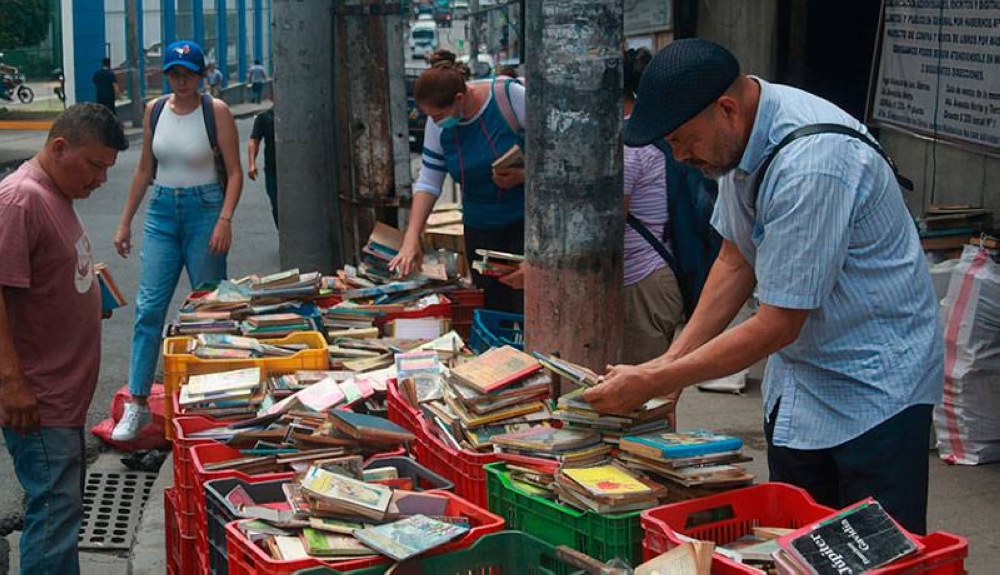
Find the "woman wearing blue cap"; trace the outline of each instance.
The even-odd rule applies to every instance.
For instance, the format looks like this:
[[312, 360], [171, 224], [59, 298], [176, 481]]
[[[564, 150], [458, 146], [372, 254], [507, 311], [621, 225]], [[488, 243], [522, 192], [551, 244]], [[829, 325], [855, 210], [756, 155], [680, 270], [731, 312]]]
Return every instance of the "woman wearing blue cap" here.
[[222, 101], [200, 93], [199, 84], [206, 70], [204, 52], [197, 43], [185, 40], [171, 43], [164, 52], [163, 67], [172, 93], [148, 104], [145, 113], [142, 151], [114, 241], [115, 248], [123, 258], [131, 253], [131, 224], [148, 187], [152, 184], [152, 192], [145, 218], [129, 380], [131, 398], [111, 437], [120, 442], [134, 439], [141, 428], [151, 420], [147, 400], [153, 381], [167, 310], [182, 269], [186, 269], [192, 287], [218, 282], [226, 277], [226, 258], [232, 242], [232, 218], [241, 194], [243, 184], [236, 126], [228, 106]]

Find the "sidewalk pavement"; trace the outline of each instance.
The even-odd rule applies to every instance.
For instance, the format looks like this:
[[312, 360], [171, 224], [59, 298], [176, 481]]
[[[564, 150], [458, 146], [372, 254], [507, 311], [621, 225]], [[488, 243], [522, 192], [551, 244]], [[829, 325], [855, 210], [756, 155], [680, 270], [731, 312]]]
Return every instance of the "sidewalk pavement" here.
[[[48, 127], [39, 125], [37, 129], [6, 129], [5, 126], [13, 126], [22, 127], [24, 123], [6, 122], [0, 122], [0, 177], [13, 170], [23, 162], [32, 157], [44, 146], [47, 137]], [[230, 105], [230, 109], [236, 119], [252, 116], [269, 108], [272, 105], [268, 102], [260, 104], [244, 103]], [[126, 122], [125, 132], [130, 142], [140, 142], [142, 135], [142, 129], [130, 126], [131, 122]]]

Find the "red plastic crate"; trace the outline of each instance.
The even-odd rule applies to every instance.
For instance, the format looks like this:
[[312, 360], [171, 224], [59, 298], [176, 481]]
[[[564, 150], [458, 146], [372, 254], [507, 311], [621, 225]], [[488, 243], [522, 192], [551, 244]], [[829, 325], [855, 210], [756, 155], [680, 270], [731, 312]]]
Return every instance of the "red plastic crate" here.
[[486, 472], [483, 466], [500, 460], [494, 453], [481, 453], [455, 449], [442, 441], [432, 432], [427, 422], [421, 418], [419, 422], [421, 427], [416, 433], [415, 456], [418, 461], [432, 471], [453, 482], [455, 486], [455, 493], [484, 508], [488, 507]]
[[244, 457], [239, 451], [221, 443], [198, 445], [191, 448], [193, 488], [189, 492], [190, 499], [189, 504], [193, 512], [192, 523], [192, 535], [197, 537], [199, 542], [203, 540], [207, 550], [207, 522], [205, 497], [203, 483], [216, 479], [237, 478], [246, 481], [263, 481], [294, 478], [294, 472], [270, 473], [251, 476], [239, 471], [231, 470], [207, 471], [204, 465]]
[[[210, 439], [192, 438], [190, 434], [208, 429], [225, 426], [226, 422], [203, 417], [178, 417], [171, 421], [174, 436], [172, 449], [174, 469], [174, 485], [178, 490], [178, 508], [191, 511], [188, 502], [188, 495], [193, 487], [190, 447], [219, 442]], [[185, 533], [190, 534], [190, 530]]]
[[[779, 483], [765, 483], [712, 496], [667, 505], [644, 511], [640, 517], [646, 535], [643, 543], [644, 559], [648, 560], [681, 544], [678, 534], [724, 545], [752, 532], [753, 526], [766, 526], [788, 528], [799, 528], [822, 519], [837, 511], [831, 508], [817, 504], [806, 491], [797, 487]], [[927, 547], [919, 555], [869, 573], [883, 575], [910, 573], [925, 573], [937, 575], [963, 575], [968, 544], [965, 539], [946, 533], [934, 533], [926, 536], [914, 536]], [[718, 555], [713, 556], [712, 575], [737, 575], [758, 573], [757, 571]]]
[[468, 340], [473, 320], [473, 314], [474, 310], [483, 308], [485, 304], [485, 295], [482, 289], [474, 288], [469, 289], [450, 290], [447, 294], [452, 301], [452, 326], [464, 339]]
[[177, 501], [177, 496], [174, 488], [169, 488], [164, 491], [164, 520], [165, 542], [165, 550], [167, 570], [168, 575], [180, 575], [180, 538], [179, 525], [176, 519]]
[[386, 325], [390, 322], [397, 319], [407, 319], [437, 317], [448, 318], [452, 318], [452, 303], [447, 297], [442, 295], [440, 303], [428, 306], [422, 309], [393, 312], [389, 312], [376, 316], [374, 323], [384, 333]]
[[[229, 575], [291, 575], [298, 570], [322, 566], [328, 566], [344, 572], [379, 565], [390, 565], [393, 561], [388, 557], [362, 558], [336, 562], [327, 562], [312, 558], [296, 561], [277, 561], [255, 544], [246, 539], [236, 526], [237, 520], [226, 525], [227, 550], [229, 561]], [[462, 537], [430, 551], [425, 555], [434, 555], [467, 548], [484, 535], [501, 531], [504, 525], [504, 519], [456, 495], [446, 491], [436, 490], [430, 492], [444, 495], [450, 499], [445, 514], [467, 516], [472, 524], [472, 529]]]
[[398, 382], [394, 379], [390, 379], [387, 385], [387, 398], [388, 416], [389, 420], [401, 426], [416, 435], [420, 433], [420, 429], [422, 416], [420, 411], [412, 406], [402, 395], [398, 389]]

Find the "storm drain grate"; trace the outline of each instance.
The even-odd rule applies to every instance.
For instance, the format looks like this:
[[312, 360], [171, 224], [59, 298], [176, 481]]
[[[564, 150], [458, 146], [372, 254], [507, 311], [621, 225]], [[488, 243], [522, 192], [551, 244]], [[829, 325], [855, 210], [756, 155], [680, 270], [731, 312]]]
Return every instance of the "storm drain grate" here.
[[130, 549], [142, 512], [157, 474], [151, 473], [124, 471], [88, 471], [85, 485], [83, 511], [83, 515], [79, 536], [79, 549]]

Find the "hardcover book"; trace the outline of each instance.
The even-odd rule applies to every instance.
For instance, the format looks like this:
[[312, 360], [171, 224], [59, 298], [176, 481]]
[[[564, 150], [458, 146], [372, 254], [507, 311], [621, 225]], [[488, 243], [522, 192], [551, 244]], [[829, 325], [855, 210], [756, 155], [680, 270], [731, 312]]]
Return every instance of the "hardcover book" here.
[[102, 301], [102, 311], [107, 312], [126, 305], [127, 301], [122, 294], [105, 263], [98, 263], [94, 265], [94, 272], [98, 279], [101, 291]]
[[714, 453], [738, 450], [742, 448], [742, 440], [736, 437], [719, 434], [711, 431], [699, 429], [674, 432], [657, 432], [638, 435], [627, 435], [621, 439], [620, 448], [625, 451], [648, 457], [665, 459], [672, 458], [701, 456]]
[[873, 570], [920, 550], [921, 546], [893, 520], [876, 500], [868, 498], [826, 519], [804, 527], [780, 538], [780, 546], [816, 575], [843, 575], [858, 574]]
[[504, 387], [520, 380], [540, 370], [542, 365], [533, 357], [510, 346], [505, 346], [492, 349], [481, 355], [452, 369], [452, 377], [462, 384], [468, 386], [481, 393], [487, 393]]

